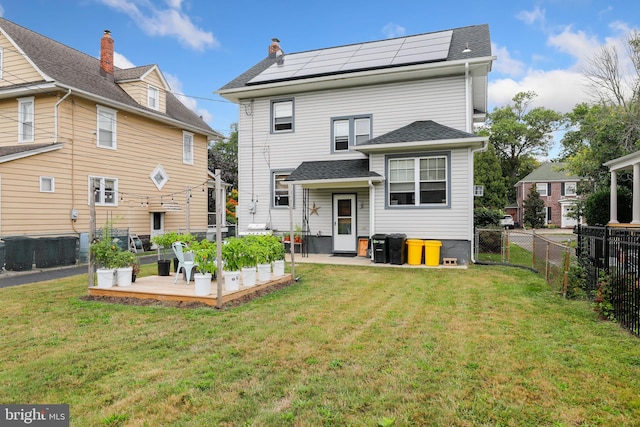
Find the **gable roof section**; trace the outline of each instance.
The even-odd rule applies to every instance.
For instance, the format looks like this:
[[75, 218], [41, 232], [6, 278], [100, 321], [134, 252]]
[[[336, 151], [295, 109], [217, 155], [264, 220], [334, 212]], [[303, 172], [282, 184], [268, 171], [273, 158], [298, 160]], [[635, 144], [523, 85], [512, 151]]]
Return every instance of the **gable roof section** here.
[[[145, 115], [152, 115], [160, 119], [165, 118], [179, 121], [208, 135], [218, 135], [197, 114], [187, 108], [170, 92], [166, 91], [167, 101], [167, 109], [166, 114], [150, 109], [139, 104], [131, 97], [112, 79], [102, 75], [98, 59], [23, 27], [0, 17], [0, 28], [10, 39], [46, 77], [44, 81], [54, 82], [64, 88], [69, 88], [104, 99], [110, 102], [134, 109]], [[146, 66], [125, 70], [114, 67], [114, 78], [119, 78], [136, 76], [138, 78], [155, 66]], [[16, 86], [29, 86], [22, 82], [16, 82]], [[7, 90], [11, 86], [1, 88]]]
[[522, 179], [516, 183], [516, 186], [522, 183], [535, 182], [548, 182], [571, 181], [579, 181], [583, 178], [572, 174], [565, 170], [563, 170], [565, 163], [561, 162], [546, 162], [541, 165]]
[[64, 145], [64, 143], [58, 143], [48, 144], [44, 143], [42, 144], [26, 144], [10, 146], [4, 146], [0, 147], [0, 163], [4, 163], [22, 158], [44, 153], [55, 150], [61, 149]]
[[315, 161], [302, 162], [285, 180], [285, 182], [302, 185], [308, 187], [315, 187], [330, 186], [335, 187], [339, 184], [347, 185], [351, 187], [356, 186], [359, 182], [361, 186], [368, 185], [368, 180], [377, 181], [384, 179], [378, 173], [369, 171], [369, 159], [349, 159], [349, 160]]
[[475, 145], [482, 146], [489, 138], [483, 137], [443, 125], [431, 120], [424, 121], [416, 121], [408, 125], [369, 140], [354, 147], [354, 149], [364, 152], [383, 151], [393, 151], [426, 148], [432, 148], [445, 145], [450, 148], [457, 146]]

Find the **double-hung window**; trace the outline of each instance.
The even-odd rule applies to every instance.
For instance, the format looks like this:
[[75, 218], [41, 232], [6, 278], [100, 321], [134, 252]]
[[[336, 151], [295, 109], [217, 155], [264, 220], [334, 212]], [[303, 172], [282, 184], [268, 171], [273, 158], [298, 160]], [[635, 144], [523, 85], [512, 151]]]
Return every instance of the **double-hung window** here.
[[290, 201], [289, 200], [288, 184], [284, 180], [290, 175], [290, 171], [273, 171], [272, 174], [271, 184], [272, 200], [272, 207], [284, 207], [289, 206]]
[[445, 206], [449, 204], [448, 185], [448, 155], [432, 155], [417, 157], [396, 157], [388, 159], [388, 202], [390, 206]]
[[148, 86], [148, 107], [152, 109], [157, 110], [159, 109], [159, 91], [156, 87], [152, 86]]
[[117, 206], [117, 188], [118, 180], [113, 178], [90, 176], [89, 179], [89, 189], [90, 197], [93, 196], [96, 206]]
[[354, 116], [352, 117], [340, 117], [332, 119], [331, 139], [332, 143], [331, 152], [337, 152], [348, 151], [352, 146], [360, 144], [371, 139], [371, 116]]
[[116, 149], [116, 134], [117, 112], [114, 110], [99, 106], [97, 108], [97, 147]]
[[294, 104], [293, 99], [288, 99], [286, 100], [275, 100], [271, 102], [271, 133], [290, 132], [294, 132]]
[[549, 183], [537, 183], [536, 186], [536, 190], [539, 194], [541, 196], [546, 196], [550, 195], [551, 189], [550, 191], [551, 184]]
[[18, 122], [18, 142], [34, 142], [34, 97], [18, 98], [18, 115], [19, 113]]
[[562, 183], [562, 196], [576, 196], [577, 194], [577, 187], [576, 182], [565, 182], [567, 183]]
[[194, 161], [194, 134], [189, 132], [183, 131], [183, 163], [186, 164], [193, 165]]

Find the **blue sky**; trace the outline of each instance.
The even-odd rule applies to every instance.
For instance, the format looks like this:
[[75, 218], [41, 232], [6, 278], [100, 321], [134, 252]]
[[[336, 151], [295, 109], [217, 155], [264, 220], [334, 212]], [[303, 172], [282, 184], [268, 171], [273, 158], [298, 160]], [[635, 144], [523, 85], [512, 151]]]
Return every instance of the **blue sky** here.
[[183, 101], [206, 119], [212, 128], [227, 135], [231, 123], [237, 121], [238, 107], [213, 94], [216, 90], [265, 57], [272, 37], [279, 37], [284, 52], [294, 52], [442, 30], [467, 25], [489, 23], [494, 55], [498, 57], [489, 76], [489, 109], [506, 104], [518, 91], [531, 90], [538, 94], [537, 104], [563, 112], [570, 111], [575, 104], [589, 99], [580, 70], [596, 50], [605, 45], [620, 45], [628, 32], [640, 26], [640, 2], [627, 0], [603, 1], [576, 0], [504, 1], [439, 1], [429, 0], [305, 1], [121, 0], [0, 0], [0, 14], [5, 18], [95, 57], [99, 57], [99, 41], [105, 29], [110, 30], [115, 41], [116, 65], [122, 67], [158, 64], [175, 93], [188, 95]]

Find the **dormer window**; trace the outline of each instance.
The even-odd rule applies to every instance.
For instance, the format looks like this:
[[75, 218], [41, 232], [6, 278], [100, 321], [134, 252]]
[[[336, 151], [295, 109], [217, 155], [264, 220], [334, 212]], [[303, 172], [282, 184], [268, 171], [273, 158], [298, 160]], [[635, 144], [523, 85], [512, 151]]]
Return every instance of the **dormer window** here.
[[18, 98], [18, 142], [34, 142], [34, 97]]
[[159, 89], [153, 86], [148, 86], [148, 107], [152, 109], [157, 110], [159, 109]]

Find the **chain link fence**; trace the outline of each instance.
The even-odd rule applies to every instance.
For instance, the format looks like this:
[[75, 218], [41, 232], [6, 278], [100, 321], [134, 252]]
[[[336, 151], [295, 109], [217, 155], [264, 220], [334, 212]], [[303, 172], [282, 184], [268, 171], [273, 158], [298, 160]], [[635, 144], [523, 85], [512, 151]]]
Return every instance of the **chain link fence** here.
[[568, 274], [571, 261], [575, 256], [574, 252], [569, 243], [571, 239], [561, 242], [550, 239], [547, 235], [539, 234], [534, 231], [517, 229], [513, 230], [507, 229], [477, 229], [475, 235], [475, 259], [478, 264], [500, 264], [517, 266], [529, 268], [544, 276], [546, 280], [552, 288], [566, 296], [568, 283]]

